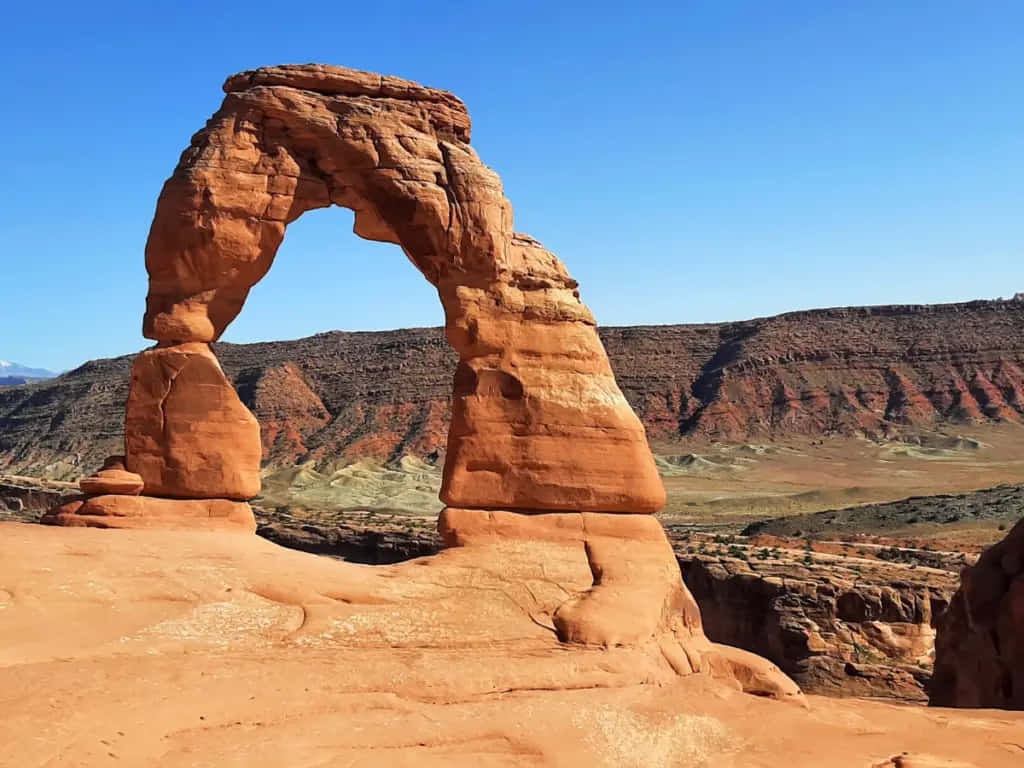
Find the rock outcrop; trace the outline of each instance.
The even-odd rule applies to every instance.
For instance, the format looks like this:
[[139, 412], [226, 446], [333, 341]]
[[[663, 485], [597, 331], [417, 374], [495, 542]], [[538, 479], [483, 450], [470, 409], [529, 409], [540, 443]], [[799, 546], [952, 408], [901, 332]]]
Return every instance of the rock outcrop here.
[[963, 570], [960, 587], [953, 597], [949, 609], [936, 619], [936, 655], [934, 673], [929, 692], [930, 704], [938, 706], [1024, 709], [1024, 520], [1020, 520], [1003, 540], [982, 553], [977, 563]]
[[[665, 533], [653, 514], [666, 498], [640, 422], [619, 390], [591, 315], [562, 263], [533, 239], [513, 231], [511, 206], [503, 196], [499, 179], [469, 148], [469, 114], [453, 95], [394, 78], [333, 67], [310, 65], [265, 68], [230, 77], [222, 107], [195, 137], [161, 192], [145, 253], [150, 285], [142, 331], [158, 345], [135, 358], [125, 414], [125, 452], [80, 484], [87, 495], [50, 510], [42, 520], [57, 526], [255, 531], [249, 500], [258, 493], [261, 450], [258, 423], [227, 380], [210, 345], [238, 314], [251, 287], [269, 270], [287, 225], [307, 210], [334, 204], [354, 209], [357, 235], [398, 244], [438, 292], [446, 317], [446, 337], [458, 355], [440, 498], [446, 505], [437, 527], [448, 548], [426, 567], [464, 602], [476, 587], [482, 563], [510, 572], [500, 592], [528, 593], [527, 605], [510, 598], [530, 620], [563, 643], [584, 646], [648, 648], [674, 675], [710, 674], [748, 692], [780, 698], [800, 696], [795, 684], [768, 662], [736, 648], [714, 648], [703, 634], [698, 608], [683, 584]], [[489, 609], [478, 631], [500, 643], [502, 627]]]
[[20, 476], [0, 475], [0, 521], [29, 522], [37, 522], [46, 511], [80, 497], [80, 490], [76, 484]]
[[112, 494], [132, 496], [138, 495], [142, 492], [145, 483], [143, 477], [136, 473], [127, 471], [124, 465], [124, 456], [109, 456], [99, 471], [90, 476], [82, 478], [79, 482], [79, 486], [82, 492], [87, 495], [95, 495]]
[[[212, 504], [171, 505], [161, 500], [245, 502], [259, 493], [261, 451], [259, 424], [239, 398], [210, 347], [241, 310], [250, 288], [268, 272], [288, 224], [310, 209], [338, 205], [354, 210], [356, 235], [396, 244], [437, 290], [446, 315], [446, 337], [458, 356], [440, 497], [452, 508], [650, 514], [664, 505], [665, 495], [641, 424], [618, 388], [592, 317], [563, 264], [536, 241], [513, 230], [512, 212], [496, 174], [481, 163], [469, 144], [470, 120], [463, 104], [450, 94], [396, 78], [334, 67], [307, 65], [270, 67], [229, 77], [223, 106], [195, 136], [161, 194], [145, 251], [149, 290], [142, 332], [159, 344], [135, 358], [126, 406], [123, 475], [114, 479], [111, 468], [82, 481], [83, 490], [113, 493], [54, 511], [44, 519], [55, 524], [88, 524], [107, 515], [116, 526], [145, 518], [150, 507], [156, 525], [173, 509], [182, 509], [183, 519], [241, 519], [239, 514], [204, 513]], [[294, 388], [302, 384], [302, 374], [292, 367], [281, 374]], [[320, 399], [310, 390], [302, 393], [315, 418]], [[290, 430], [285, 444], [302, 444], [304, 434]], [[142, 479], [142, 496], [132, 482]], [[250, 514], [244, 528], [255, 528]]]
[[223, 498], [243, 500], [255, 497], [260, 492], [260, 430], [255, 417], [242, 403], [233, 387], [224, 375], [212, 350], [205, 343], [186, 343], [144, 351], [135, 359], [125, 417], [126, 469], [143, 477], [146, 495], [175, 498]]
[[[973, 302], [953, 305], [816, 310], [736, 323], [598, 329], [620, 389], [641, 419], [649, 437], [659, 442], [711, 438], [744, 442], [838, 433], [896, 437], [922, 428], [1019, 419], [1024, 405], [1014, 371], [1024, 370], [1024, 302]], [[264, 462], [275, 467], [310, 461], [317, 466], [340, 459], [396, 460], [406, 453], [422, 457], [443, 452], [451, 416], [451, 385], [458, 359], [439, 328], [383, 332], [326, 333], [294, 341], [241, 345], [213, 344], [226, 375], [261, 425]], [[105, 455], [123, 452], [121, 432], [131, 357], [91, 362], [55, 380], [0, 391], [0, 470], [73, 479], [98, 467]]]
[[[685, 526], [669, 526], [667, 534], [689, 593], [698, 605], [704, 630], [712, 641], [741, 648], [770, 660], [809, 693], [833, 696], [868, 696], [925, 702], [933, 663], [935, 633], [931, 622], [944, 611], [957, 585], [956, 567], [931, 567], [876, 559], [887, 551], [880, 547], [869, 551], [851, 546], [846, 556], [802, 551], [799, 539], [786, 548], [737, 537], [694, 537]], [[441, 523], [446, 542], [419, 517], [350, 515], [337, 519], [295, 510], [257, 509], [260, 535], [285, 547], [372, 564], [395, 562], [437, 553], [446, 544], [464, 543], [455, 525]], [[490, 524], [496, 531], [517, 529], [524, 522], [501, 512]]]
[[[934, 638], [933, 619], [944, 611], [955, 586], [955, 574], [931, 569], [898, 567], [856, 558], [820, 556], [802, 561], [798, 552], [760, 549], [735, 547], [735, 555], [688, 554], [680, 545], [676, 550], [686, 585], [700, 606], [706, 632], [714, 641], [741, 647], [773, 661], [807, 692], [837, 696], [872, 696], [924, 701], [932, 667]], [[766, 558], [749, 557], [761, 551]]]
[[103, 494], [70, 501], [46, 512], [41, 521], [48, 524], [75, 527], [125, 528], [199, 529], [215, 531], [230, 531], [239, 530], [254, 532], [257, 528], [251, 507], [245, 502], [226, 499], [179, 499], [117, 494]]

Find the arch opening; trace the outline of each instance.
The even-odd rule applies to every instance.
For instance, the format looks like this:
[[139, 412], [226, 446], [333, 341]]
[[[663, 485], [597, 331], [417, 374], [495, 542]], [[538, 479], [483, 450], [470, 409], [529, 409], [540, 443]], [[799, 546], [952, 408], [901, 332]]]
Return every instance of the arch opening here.
[[232, 343], [247, 343], [281, 339], [296, 339], [334, 330], [351, 331], [384, 331], [393, 329], [443, 326], [444, 320], [436, 291], [408, 261], [401, 249], [393, 244], [366, 240], [353, 233], [354, 213], [337, 205], [308, 212], [290, 224], [270, 270], [252, 289], [243, 310], [220, 339]]

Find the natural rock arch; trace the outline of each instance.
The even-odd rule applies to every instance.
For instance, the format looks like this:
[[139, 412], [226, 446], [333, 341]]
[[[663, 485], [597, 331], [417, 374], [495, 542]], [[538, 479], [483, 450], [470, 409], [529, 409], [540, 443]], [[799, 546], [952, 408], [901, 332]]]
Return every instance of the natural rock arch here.
[[125, 421], [125, 457], [111, 457], [101, 471], [79, 483], [86, 496], [47, 513], [45, 523], [110, 527], [170, 527], [256, 530], [248, 500], [259, 493], [260, 438], [258, 425], [221, 370], [210, 346], [238, 314], [251, 287], [268, 271], [288, 223], [309, 209], [335, 204], [354, 209], [357, 235], [397, 244], [438, 291], [446, 316], [446, 336], [460, 358], [454, 382], [452, 417], [441, 496], [446, 505], [437, 525], [449, 550], [433, 562], [478, 569], [481, 559], [509, 567], [541, 610], [529, 623], [552, 630], [562, 642], [604, 645], [644, 644], [660, 669], [679, 674], [709, 671], [746, 690], [789, 697], [800, 691], [768, 662], [736, 650], [712, 646], [702, 632], [698, 607], [684, 585], [671, 547], [659, 522], [648, 515], [663, 506], [664, 494], [642, 426], [619, 390], [589, 311], [561, 262], [533, 239], [513, 232], [511, 208], [495, 175], [469, 147], [470, 120], [463, 104], [452, 95], [403, 80], [334, 67], [308, 65], [264, 68], [228, 78], [222, 107], [192, 141], [161, 193], [146, 249], [150, 286], [143, 329], [158, 345], [141, 353], [134, 363]]
[[259, 492], [259, 426], [235, 395], [209, 347], [240, 312], [250, 288], [269, 271], [288, 224], [310, 209], [339, 205], [355, 211], [354, 231], [363, 238], [395, 243], [437, 290], [446, 316], [446, 336], [459, 355], [441, 498], [450, 508], [651, 513], [663, 506], [665, 496], [641, 425], [617, 386], [592, 316], [562, 262], [530, 237], [514, 232], [512, 210], [498, 178], [469, 147], [470, 119], [463, 103], [452, 94], [391, 77], [317, 64], [262, 68], [227, 78], [223, 105], [193, 138], [161, 193], [146, 248], [149, 289], [143, 332], [159, 343], [136, 359], [126, 414], [125, 465], [113, 464], [106, 471], [140, 475], [146, 497], [247, 500]]

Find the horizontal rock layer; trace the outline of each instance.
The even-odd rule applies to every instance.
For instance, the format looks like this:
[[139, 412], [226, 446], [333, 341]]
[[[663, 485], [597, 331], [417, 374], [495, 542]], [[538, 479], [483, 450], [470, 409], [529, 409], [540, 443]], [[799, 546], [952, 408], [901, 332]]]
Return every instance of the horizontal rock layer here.
[[146, 496], [102, 495], [67, 501], [45, 513], [40, 520], [45, 524], [75, 527], [145, 529], [151, 528], [220, 531], [255, 532], [256, 524], [251, 507], [245, 502], [223, 499], [170, 499]]
[[[1020, 418], [1024, 405], [1024, 301], [817, 310], [728, 324], [621, 327], [598, 329], [620, 388], [655, 442], [701, 436], [735, 441], [832, 433], [896, 434], [908, 427]], [[451, 388], [457, 361], [439, 329], [410, 329], [390, 332], [326, 333], [294, 341], [214, 346], [225, 371], [261, 424], [265, 462], [287, 465], [298, 459], [320, 462], [369, 456], [392, 460], [407, 452], [423, 456], [443, 451], [451, 410]], [[92, 361], [55, 380], [0, 390], [0, 468], [74, 478], [97, 468], [108, 454], [121, 452], [122, 417], [132, 357]]]
[[699, 605], [708, 636], [717, 642], [738, 646], [772, 660], [808, 692], [846, 696], [874, 696], [924, 701], [931, 673], [934, 639], [933, 619], [944, 611], [956, 583], [954, 573], [933, 572], [914, 579], [914, 570], [840, 560], [803, 564], [797, 552], [785, 552], [770, 560], [687, 554], [677, 551], [684, 580]]

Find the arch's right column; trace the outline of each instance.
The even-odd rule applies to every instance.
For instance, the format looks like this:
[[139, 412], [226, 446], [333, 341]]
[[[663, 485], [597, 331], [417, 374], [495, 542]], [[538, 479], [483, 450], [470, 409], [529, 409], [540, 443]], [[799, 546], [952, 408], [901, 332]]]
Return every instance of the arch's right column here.
[[[641, 424], [618, 387], [593, 319], [561, 261], [530, 237], [512, 234], [497, 257], [496, 278], [482, 284], [457, 274], [437, 285], [446, 311], [448, 340], [461, 356], [453, 387], [452, 416], [441, 496], [446, 505], [437, 525], [446, 547], [491, 547], [497, 560], [513, 562], [528, 548], [544, 576], [544, 563], [578, 557], [591, 578], [575, 596], [568, 597], [551, 617], [553, 628], [564, 642], [610, 646], [678, 636], [682, 642], [665, 643], [682, 672], [701, 667], [699, 658], [688, 659], [680, 649], [704, 642], [698, 608], [682, 582], [672, 549], [658, 520], [650, 514], [662, 508], [666, 496]], [[486, 205], [475, 205], [470, 210], [487, 211]]]

